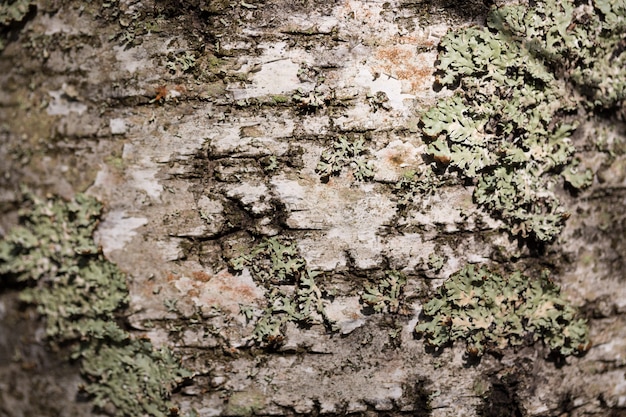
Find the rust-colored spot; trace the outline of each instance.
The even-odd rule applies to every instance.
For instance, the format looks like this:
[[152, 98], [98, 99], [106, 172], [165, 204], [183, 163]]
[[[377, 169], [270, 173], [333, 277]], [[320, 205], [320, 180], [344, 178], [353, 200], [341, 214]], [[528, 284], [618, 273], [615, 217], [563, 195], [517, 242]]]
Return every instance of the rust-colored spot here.
[[424, 87], [433, 71], [430, 64], [426, 62], [420, 65], [424, 60], [415, 50], [414, 45], [408, 44], [395, 44], [395, 45], [383, 47], [378, 50], [375, 56], [381, 62], [373, 68], [375, 72], [379, 72], [396, 78], [399, 80], [408, 81], [413, 92], [417, 92], [417, 90]]
[[194, 297], [199, 297], [200, 293], [198, 289], [196, 288], [192, 288], [187, 292], [187, 296]]
[[249, 286], [245, 285], [240, 285], [230, 286], [224, 285], [223, 288], [228, 291], [231, 291], [243, 296], [248, 299], [254, 299], [254, 294], [252, 290]]
[[401, 153], [393, 153], [387, 156], [387, 160], [392, 164], [396, 166], [400, 166], [406, 161]]
[[379, 59], [384, 59], [396, 65], [402, 65], [412, 58], [412, 53], [404, 48], [396, 47], [387, 47], [389, 48], [379, 50], [375, 56]]
[[352, 311], [347, 315], [350, 319], [355, 320], [357, 320], [361, 318], [360, 314], [357, 312], [356, 311]]
[[177, 280], [178, 278], [175, 274], [171, 273], [169, 273], [166, 278], [168, 282], [171, 282]]
[[211, 280], [211, 276], [206, 273], [203, 271], [194, 271], [193, 273], [192, 271], [192, 276], [195, 280], [203, 282], [207, 282]]
[[164, 100], [167, 96], [168, 92], [167, 86], [163, 85], [162, 86], [158, 86], [155, 91], [156, 92], [155, 101], [160, 101]]

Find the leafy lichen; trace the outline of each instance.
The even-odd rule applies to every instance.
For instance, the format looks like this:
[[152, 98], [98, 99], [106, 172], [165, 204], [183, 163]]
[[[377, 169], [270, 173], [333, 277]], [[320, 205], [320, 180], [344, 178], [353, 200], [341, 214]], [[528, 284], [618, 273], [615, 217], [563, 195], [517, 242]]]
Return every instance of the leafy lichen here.
[[193, 52], [187, 51], [176, 53], [177, 54], [172, 53], [168, 55], [167, 59], [166, 66], [169, 71], [174, 74], [179, 73], [185, 73], [190, 71], [194, 69], [196, 65], [196, 57]]
[[359, 181], [373, 180], [374, 172], [371, 161], [367, 159], [368, 150], [365, 146], [365, 139], [360, 136], [352, 140], [345, 136], [341, 135], [333, 143], [331, 147], [323, 152], [315, 171], [320, 175], [322, 181], [328, 181], [331, 176], [339, 175], [344, 169], [349, 168], [354, 178]]
[[71, 357], [80, 361], [82, 374], [88, 382], [84, 390], [93, 396], [96, 406], [101, 407], [108, 403], [114, 404], [116, 416], [149, 414], [158, 417], [165, 417], [171, 404], [168, 399], [172, 389], [190, 375], [167, 350], [156, 351], [149, 341], [133, 339], [118, 323], [120, 310], [128, 303], [128, 292], [125, 277], [115, 265], [106, 260], [92, 238], [102, 207], [95, 199], [79, 194], [70, 202], [53, 199], [43, 201], [30, 194], [25, 195], [31, 207], [20, 212], [20, 225], [14, 228], [0, 243], [0, 276], [29, 286], [21, 293], [22, 300], [36, 305], [38, 310], [46, 319], [46, 331], [51, 343], [73, 345], [75, 349]]
[[434, 195], [436, 190], [440, 187], [444, 185], [446, 181], [442, 177], [435, 174], [433, 170], [428, 169], [424, 171], [411, 171], [405, 172], [395, 186], [394, 191], [398, 198], [397, 203], [398, 207], [402, 210], [413, 207], [422, 202], [424, 202], [424, 198]]
[[0, 3], [0, 52], [5, 48], [5, 29], [9, 28], [14, 22], [21, 22], [35, 5], [35, 0], [2, 0]]
[[[492, 10], [487, 28], [474, 27], [449, 32], [441, 42], [438, 67], [439, 83], [450, 88], [460, 87], [455, 95], [439, 102], [422, 116], [422, 130], [428, 141], [428, 154], [440, 164], [449, 166], [475, 183], [474, 200], [503, 221], [513, 234], [545, 242], [552, 241], [560, 232], [568, 215], [556, 197], [555, 186], [562, 181], [574, 188], [584, 188], [593, 182], [593, 172], [578, 168], [570, 138], [576, 127], [576, 113], [580, 107], [618, 107], [623, 104], [626, 95], [625, 50], [623, 43], [626, 11], [626, 2], [595, 1], [593, 5], [576, 7], [573, 1], [558, 2], [546, 0], [529, 7], [518, 5], [506, 6]], [[571, 93], [577, 89], [582, 95]]]
[[379, 280], [376, 286], [366, 286], [365, 291], [361, 297], [364, 302], [372, 307], [377, 312], [383, 312], [398, 313], [402, 302], [402, 293], [403, 289], [406, 284], [406, 277], [400, 272], [394, 270], [385, 272], [385, 277]]
[[[279, 344], [284, 338], [284, 325], [289, 322], [301, 324], [308, 324], [321, 323], [333, 329], [333, 325], [325, 313], [322, 292], [315, 282], [315, 277], [319, 274], [308, 269], [305, 260], [299, 255], [297, 247], [289, 242], [283, 242], [276, 238], [268, 238], [254, 248], [250, 253], [231, 260], [231, 265], [234, 270], [241, 271], [245, 267], [249, 268], [255, 280], [264, 285], [268, 290], [266, 307], [257, 318], [253, 334], [254, 338], [257, 343], [273, 346]], [[249, 319], [255, 315], [249, 308], [243, 308], [242, 312]]]
[[568, 1], [545, 0], [536, 3], [532, 9], [518, 4], [499, 9], [492, 16], [493, 27], [521, 41], [526, 49], [537, 56], [542, 58], [574, 84], [578, 90], [589, 99], [591, 105], [609, 108], [620, 105], [626, 98], [626, 75], [624, 71], [626, 64], [626, 46], [624, 42], [624, 34], [626, 30], [626, 0], [595, 0], [587, 4]]
[[170, 415], [169, 409], [174, 405], [168, 400], [173, 389], [192, 375], [180, 367], [179, 360], [167, 349], [156, 350], [150, 341], [130, 338], [121, 343], [90, 343], [74, 356], [81, 359], [81, 371], [90, 383], [84, 387], [85, 392], [92, 396], [95, 405], [102, 409], [109, 403], [114, 404], [117, 416], [134, 416], [147, 414], [154, 417], [165, 417]]
[[441, 348], [459, 339], [464, 339], [467, 344], [467, 352], [474, 356], [480, 356], [486, 351], [497, 351], [507, 347], [521, 345], [529, 341], [543, 340], [554, 352], [564, 356], [583, 353], [589, 349], [590, 344], [587, 325], [584, 319], [578, 317], [577, 311], [561, 297], [559, 289], [545, 274], [536, 279], [531, 279], [516, 271], [505, 277], [482, 267], [478, 268], [470, 264], [452, 275], [441, 287], [437, 296], [424, 305], [423, 313], [429, 320], [416, 325], [416, 332], [424, 335], [427, 344], [436, 348]]
[[0, 4], [0, 26], [7, 26], [14, 22], [20, 22], [26, 15], [29, 11], [31, 7], [35, 4], [35, 0], [3, 0]]

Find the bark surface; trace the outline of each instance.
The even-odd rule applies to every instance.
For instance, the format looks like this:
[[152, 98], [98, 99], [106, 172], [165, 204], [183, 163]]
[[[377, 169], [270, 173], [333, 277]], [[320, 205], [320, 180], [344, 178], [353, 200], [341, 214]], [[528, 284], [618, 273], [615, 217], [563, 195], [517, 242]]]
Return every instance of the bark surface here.
[[[597, 142], [598, 125], [587, 121], [576, 131], [577, 156], [596, 173], [591, 188], [559, 196], [570, 217], [556, 242], [538, 247], [513, 239], [500, 222], [472, 201], [473, 184], [444, 185], [414, 208], [399, 209], [395, 185], [407, 171], [424, 167], [426, 148], [418, 123], [423, 112], [451, 91], [433, 89], [438, 43], [449, 29], [483, 23], [489, 9], [480, 2], [342, 1], [187, 1], [152, 0], [100, 2], [34, 1], [23, 21], [4, 28], [6, 45], [0, 56], [0, 175], [1, 233], [6, 234], [16, 223], [23, 184], [39, 195], [54, 194], [67, 198], [84, 191], [105, 203], [105, 213], [95, 236], [105, 255], [127, 274], [131, 300], [125, 314], [130, 332], [176, 352], [195, 376], [172, 395], [181, 415], [407, 415], [430, 416], [626, 416], [626, 149], [624, 122], [613, 114], [598, 122], [610, 132], [602, 147]], [[462, 342], [435, 353], [413, 332], [423, 306], [447, 277], [469, 262], [536, 275], [546, 267], [566, 298], [588, 319], [593, 346], [582, 357], [555, 358], [541, 342], [484, 354], [480, 359], [469, 358]], [[0, 286], [0, 416], [65, 416], [115, 413], [111, 408], [96, 409], [81, 394], [79, 368], [66, 361], [66, 353], [49, 351], [35, 309], [17, 302], [18, 287]], [[253, 269], [270, 267], [254, 259], [238, 270], [232, 266], [241, 255], [250, 254], [266, 237], [292, 243], [307, 271], [316, 273], [317, 299], [323, 306], [304, 320], [288, 320], [262, 338], [254, 330], [275, 290], [290, 295], [297, 289], [293, 282], [261, 282]], [[400, 271], [407, 277], [401, 293], [377, 310], [362, 298], [388, 276], [388, 271]], [[325, 177], [319, 162], [341, 137], [363, 142], [362, 151], [352, 151], [344, 168]]]

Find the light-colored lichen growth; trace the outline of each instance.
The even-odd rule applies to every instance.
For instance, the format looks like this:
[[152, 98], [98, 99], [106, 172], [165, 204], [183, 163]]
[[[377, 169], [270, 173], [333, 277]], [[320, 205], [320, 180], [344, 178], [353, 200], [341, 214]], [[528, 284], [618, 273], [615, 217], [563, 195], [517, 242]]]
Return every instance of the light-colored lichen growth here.
[[369, 152], [365, 144], [365, 139], [361, 136], [351, 139], [341, 134], [332, 144], [330, 148], [326, 149], [322, 154], [319, 162], [316, 168], [316, 172], [320, 175], [322, 181], [328, 181], [330, 177], [338, 175], [345, 169], [349, 170], [354, 178], [359, 181], [364, 181], [373, 179], [374, 175], [372, 164], [367, 158]]
[[35, 0], [2, 0], [0, 3], [0, 52], [5, 48], [5, 42], [4, 29], [16, 22], [21, 22], [35, 5]]
[[445, 184], [447, 180], [442, 177], [435, 174], [431, 168], [426, 170], [405, 172], [395, 186], [394, 192], [397, 196], [397, 205], [402, 210], [419, 206], [423, 209], [428, 208], [423, 204], [426, 200], [426, 198], [434, 195], [437, 189]]
[[375, 286], [366, 286], [365, 290], [361, 297], [364, 303], [371, 306], [377, 312], [399, 313], [402, 300], [402, 294], [406, 281], [405, 275], [397, 271], [385, 271], [385, 277], [379, 280]]
[[8, 25], [13, 22], [19, 22], [25, 17], [29, 10], [31, 6], [36, 3], [32, 0], [3, 0], [0, 4], [0, 25]]
[[597, 0], [587, 3], [580, 3], [569, 1], [546, 0], [535, 4], [532, 8], [521, 5], [513, 5], [499, 9], [492, 15], [492, 26], [523, 43], [524, 47], [535, 55], [542, 58], [575, 85], [577, 90], [590, 100], [590, 105], [608, 108], [621, 106], [626, 98], [626, 48], [624, 37], [626, 30], [626, 0]]
[[14, 228], [0, 243], [0, 275], [5, 282], [12, 281], [28, 286], [21, 293], [21, 300], [37, 306], [37, 310], [46, 320], [46, 332], [51, 343], [73, 346], [72, 358], [80, 361], [81, 372], [87, 381], [85, 391], [93, 397], [96, 406], [103, 408], [107, 404], [114, 404], [116, 416], [131, 416], [147, 414], [158, 417], [168, 415], [170, 391], [192, 374], [181, 368], [179, 362], [166, 350], [156, 351], [149, 341], [135, 339], [120, 325], [121, 311], [129, 301], [125, 275], [113, 264], [108, 262], [94, 242], [92, 236], [99, 219], [102, 207], [95, 199], [79, 194], [70, 203], [58, 199], [42, 200], [26, 193], [26, 208], [20, 212], [20, 225]]
[[576, 310], [561, 297], [559, 289], [545, 274], [533, 280], [517, 271], [506, 276], [490, 271], [486, 268], [469, 265], [452, 275], [442, 286], [435, 297], [424, 305], [423, 313], [428, 320], [417, 325], [416, 332], [422, 334], [427, 344], [436, 348], [442, 348], [459, 339], [465, 340], [468, 353], [473, 356], [480, 356], [486, 351], [499, 351], [508, 347], [541, 340], [554, 352], [564, 356], [583, 353], [590, 348], [587, 322], [579, 316]]
[[330, 329], [335, 328], [325, 313], [323, 295], [315, 280], [318, 273], [307, 268], [305, 260], [300, 256], [297, 248], [293, 243], [282, 241], [277, 238], [268, 238], [254, 248], [250, 253], [234, 259], [230, 263], [232, 268], [236, 271], [240, 271], [247, 267], [256, 281], [263, 285], [267, 290], [266, 299], [267, 303], [265, 309], [261, 311], [255, 311], [248, 307], [242, 307], [242, 313], [249, 319], [256, 320], [253, 335], [255, 342], [272, 347], [281, 344], [284, 338], [284, 326], [289, 322], [301, 325], [323, 324]]
[[178, 53], [170, 53], [167, 58], [166, 66], [169, 71], [173, 74], [181, 73], [185, 73], [190, 71], [194, 69], [196, 65], [196, 57], [194, 53], [189, 51], [186, 51]]
[[186, 379], [190, 377], [191, 373], [181, 368], [179, 361], [167, 348], [156, 350], [149, 340], [129, 339], [122, 343], [93, 343], [84, 347], [74, 356], [81, 359], [81, 372], [90, 383], [85, 386], [85, 392], [92, 397], [95, 405], [100, 408], [105, 408], [107, 404], [113, 404], [117, 416], [129, 416], [148, 415], [154, 417], [166, 417], [171, 415], [170, 410], [174, 405], [168, 400], [172, 391]]
[[556, 195], [555, 187], [564, 181], [572, 188], [584, 188], [593, 182], [593, 172], [579, 168], [570, 138], [576, 127], [580, 108], [619, 107], [625, 99], [626, 78], [623, 39], [626, 11], [625, 2], [594, 1], [592, 5], [575, 6], [573, 1], [558, 2], [552, 0], [535, 3], [532, 7], [517, 5], [496, 8], [490, 14], [487, 28], [472, 27], [448, 33], [441, 43], [437, 69], [440, 84], [451, 89], [458, 89], [456, 94], [441, 101], [422, 116], [422, 129], [428, 143], [428, 153], [438, 165], [448, 166], [475, 184], [474, 198], [477, 203], [502, 220], [513, 234], [543, 242], [550, 242], [559, 234], [568, 216]]

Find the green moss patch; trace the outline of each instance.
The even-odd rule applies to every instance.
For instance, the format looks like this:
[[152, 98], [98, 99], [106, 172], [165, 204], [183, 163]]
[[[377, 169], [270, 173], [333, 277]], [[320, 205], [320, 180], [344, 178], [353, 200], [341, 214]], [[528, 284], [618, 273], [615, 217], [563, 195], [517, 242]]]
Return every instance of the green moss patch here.
[[82, 374], [88, 382], [84, 390], [93, 397], [96, 406], [102, 408], [109, 404], [114, 405], [116, 416], [148, 415], [159, 417], [168, 415], [170, 406], [169, 397], [171, 390], [191, 376], [167, 350], [156, 350], [149, 341], [133, 339], [119, 324], [122, 319], [120, 312], [129, 301], [125, 275], [113, 264], [107, 261], [93, 240], [92, 236], [101, 213], [102, 205], [93, 198], [80, 194], [68, 203], [59, 199], [41, 200], [30, 194], [26, 194], [27, 209], [20, 211], [20, 225], [14, 228], [0, 243], [0, 275], [5, 282], [12, 281], [27, 285], [20, 296], [23, 301], [36, 305], [38, 312], [46, 318], [46, 331], [51, 343], [73, 346], [72, 358], [80, 361]]
[[518, 272], [514, 272], [505, 277], [483, 267], [477, 268], [470, 264], [454, 274], [443, 284], [435, 298], [424, 305], [423, 313], [428, 320], [416, 326], [416, 332], [423, 335], [427, 344], [436, 348], [441, 348], [459, 339], [466, 340], [468, 353], [473, 356], [480, 356], [486, 351], [498, 351], [511, 346], [518, 346], [531, 341], [543, 340], [554, 352], [564, 356], [583, 353], [590, 348], [587, 323], [583, 319], [578, 317], [577, 311], [562, 298], [558, 287], [544, 275], [536, 279], [531, 279]]

